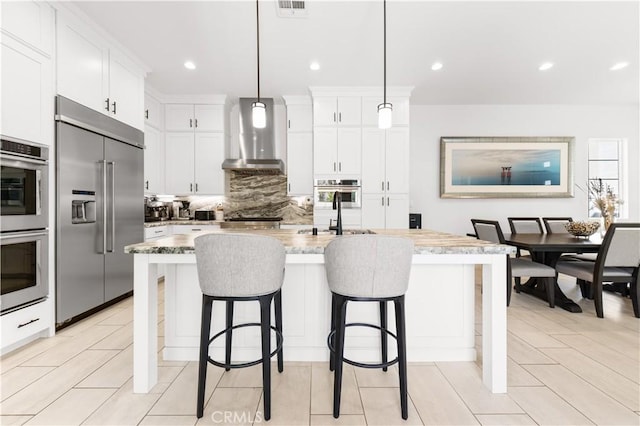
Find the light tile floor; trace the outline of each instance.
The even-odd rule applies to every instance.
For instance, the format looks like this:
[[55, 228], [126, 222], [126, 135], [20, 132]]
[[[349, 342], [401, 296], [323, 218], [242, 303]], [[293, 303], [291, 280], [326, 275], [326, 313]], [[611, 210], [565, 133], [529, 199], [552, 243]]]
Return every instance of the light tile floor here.
[[[480, 378], [481, 362], [419, 363], [409, 365], [409, 420], [401, 421], [395, 366], [387, 372], [346, 367], [342, 395], [341, 417], [336, 421], [332, 416], [332, 376], [326, 363], [286, 363], [284, 374], [273, 373], [272, 419], [268, 424], [313, 425], [343, 424], [348, 425], [529, 425], [538, 424], [561, 425], [640, 425], [640, 320], [633, 317], [630, 300], [615, 294], [605, 294], [605, 320], [597, 318], [591, 301], [581, 299], [578, 288], [569, 279], [560, 281], [564, 292], [583, 307], [583, 314], [572, 314], [558, 308], [549, 309], [546, 303], [523, 294], [514, 294], [508, 312], [508, 394], [492, 395], [483, 385]], [[207, 403], [204, 417], [198, 421], [195, 416], [196, 363], [160, 361], [159, 382], [149, 395], [132, 394], [132, 300], [128, 299], [59, 332], [54, 338], [37, 341], [0, 358], [0, 423], [8, 425], [144, 425], [263, 424], [260, 366], [227, 372], [211, 366], [208, 374]], [[477, 343], [481, 342], [480, 291], [477, 291]]]

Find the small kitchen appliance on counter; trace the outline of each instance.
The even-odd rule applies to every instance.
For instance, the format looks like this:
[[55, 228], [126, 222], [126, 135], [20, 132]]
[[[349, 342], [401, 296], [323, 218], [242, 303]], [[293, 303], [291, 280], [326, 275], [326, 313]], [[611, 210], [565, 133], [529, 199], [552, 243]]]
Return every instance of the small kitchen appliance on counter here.
[[180, 220], [189, 220], [191, 219], [190, 214], [190, 208], [189, 210], [190, 202], [188, 201], [178, 200], [182, 205], [179, 209], [179, 213], [177, 218], [175, 219]]
[[158, 201], [156, 197], [151, 197], [149, 198], [145, 197], [145, 222], [152, 222], [170, 220], [172, 214], [171, 203], [169, 203]]
[[211, 210], [196, 210], [194, 213], [194, 219], [197, 220], [207, 221], [211, 221], [215, 220], [215, 211]]

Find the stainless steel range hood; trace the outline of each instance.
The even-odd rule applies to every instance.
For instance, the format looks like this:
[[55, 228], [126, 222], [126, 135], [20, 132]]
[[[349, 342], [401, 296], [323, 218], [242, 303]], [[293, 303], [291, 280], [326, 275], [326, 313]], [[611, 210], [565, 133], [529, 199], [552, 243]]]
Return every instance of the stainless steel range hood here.
[[221, 166], [225, 170], [243, 171], [266, 174], [284, 174], [284, 164], [282, 160], [276, 158], [275, 151], [274, 106], [272, 98], [262, 98], [259, 100], [266, 105], [266, 124], [265, 128], [259, 129], [254, 128], [252, 122], [252, 117], [251, 104], [257, 100], [256, 98], [239, 98], [239, 117], [240, 123], [239, 146], [239, 159], [226, 159]]

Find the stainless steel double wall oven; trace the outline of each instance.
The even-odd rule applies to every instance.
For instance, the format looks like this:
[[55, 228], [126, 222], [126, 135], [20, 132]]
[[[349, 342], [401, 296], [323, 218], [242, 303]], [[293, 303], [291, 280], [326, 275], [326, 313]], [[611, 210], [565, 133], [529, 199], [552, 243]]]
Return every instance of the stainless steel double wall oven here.
[[1, 135], [0, 164], [0, 210], [1, 214], [0, 229], [1, 258], [0, 275], [0, 312], [4, 314], [39, 301], [48, 296], [48, 247], [49, 241], [48, 218], [48, 171], [49, 149], [44, 146], [8, 137]]

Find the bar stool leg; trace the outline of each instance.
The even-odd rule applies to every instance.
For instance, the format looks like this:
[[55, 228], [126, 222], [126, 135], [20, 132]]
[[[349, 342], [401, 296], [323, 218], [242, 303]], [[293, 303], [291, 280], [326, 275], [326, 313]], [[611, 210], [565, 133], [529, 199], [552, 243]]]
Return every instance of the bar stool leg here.
[[204, 409], [204, 400], [206, 381], [206, 377], [208, 362], [208, 353], [210, 330], [211, 322], [212, 304], [213, 300], [205, 295], [203, 295], [202, 306], [201, 332], [200, 337], [199, 369], [198, 380], [197, 413], [197, 418], [202, 418]]
[[[226, 301], [226, 327], [228, 331], [226, 332], [225, 357], [225, 364], [229, 365], [231, 362], [232, 335], [233, 318], [234, 306], [234, 301]], [[224, 371], [230, 371], [230, 367], [226, 367]]]
[[344, 345], [345, 329], [346, 311], [347, 299], [339, 295], [333, 295], [336, 299], [335, 310], [336, 317], [335, 324], [336, 326], [335, 341], [334, 380], [334, 396], [333, 417], [338, 419], [340, 412], [341, 388], [343, 367]]
[[[330, 328], [331, 333], [336, 327], [336, 320], [335, 322], [336, 316], [336, 295], [332, 293], [331, 319], [331, 323]], [[335, 365], [335, 357], [334, 352], [330, 352], [330, 358], [329, 367], [330, 371], [334, 371]], [[331, 340], [331, 344], [335, 349], [335, 333]]]
[[407, 374], [406, 345], [405, 309], [404, 306], [404, 295], [394, 299], [397, 334], [397, 343], [399, 374], [400, 391], [401, 409], [402, 417], [405, 421], [408, 417], [408, 397]]
[[[282, 335], [282, 302], [281, 289], [275, 295], [275, 314], [276, 328]], [[281, 347], [277, 354], [277, 360], [278, 372], [283, 373], [283, 347]]]
[[[387, 327], [387, 301], [380, 301], [379, 304], [380, 314], [381, 336], [382, 363], [386, 363], [388, 360], [388, 352], [387, 335], [386, 331]], [[382, 370], [386, 372], [389, 369], [385, 366]]]
[[260, 307], [262, 352], [263, 393], [264, 395], [264, 419], [269, 420], [271, 416], [270, 407], [271, 409], [271, 389], [270, 352], [270, 320], [271, 322], [270, 310], [271, 300], [273, 295], [267, 295], [259, 298]]

